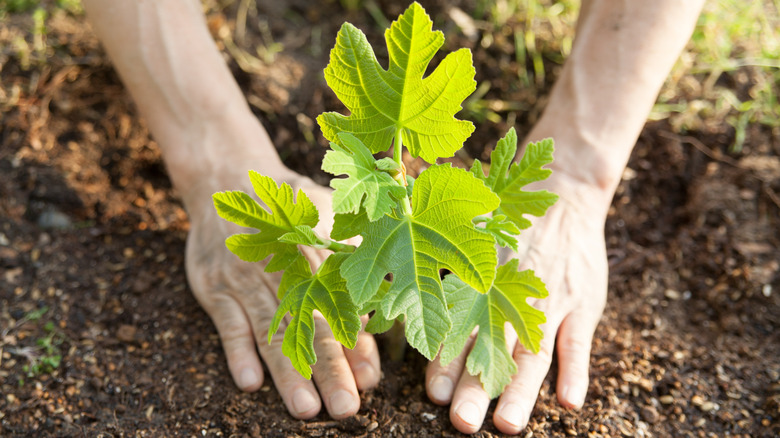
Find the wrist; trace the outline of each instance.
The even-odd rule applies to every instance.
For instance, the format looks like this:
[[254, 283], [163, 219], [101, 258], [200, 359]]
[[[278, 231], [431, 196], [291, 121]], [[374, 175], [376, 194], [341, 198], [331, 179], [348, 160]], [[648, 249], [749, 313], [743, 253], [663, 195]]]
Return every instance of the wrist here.
[[205, 208], [211, 208], [211, 196], [214, 192], [228, 190], [240, 190], [252, 193], [252, 188], [247, 174], [251, 169], [272, 177], [278, 181], [291, 179], [298, 175], [283, 164], [267, 133], [256, 118], [244, 103], [232, 107], [213, 117], [194, 121], [179, 129], [174, 125], [167, 126], [161, 135], [153, 131], [159, 142], [170, 178], [188, 213], [197, 215]]
[[522, 144], [547, 138], [552, 138], [555, 144], [554, 161], [548, 166], [553, 172], [550, 178], [544, 182], [545, 187], [575, 202], [584, 201], [606, 213], [622, 176], [634, 143], [623, 138], [607, 138], [588, 132], [587, 127], [573, 122], [563, 122], [567, 118], [561, 118], [554, 108], [548, 107], [543, 116], [528, 135]]
[[599, 215], [590, 214], [587, 216], [605, 219], [616, 189], [622, 177], [626, 163], [603, 151], [604, 144], [595, 145], [589, 141], [587, 137], [566, 129], [545, 129], [547, 123], [542, 119], [524, 141], [523, 145], [546, 138], [552, 138], [555, 145], [553, 162], [547, 166], [553, 173], [544, 181], [529, 186], [529, 190], [545, 189], [560, 195], [561, 201]]

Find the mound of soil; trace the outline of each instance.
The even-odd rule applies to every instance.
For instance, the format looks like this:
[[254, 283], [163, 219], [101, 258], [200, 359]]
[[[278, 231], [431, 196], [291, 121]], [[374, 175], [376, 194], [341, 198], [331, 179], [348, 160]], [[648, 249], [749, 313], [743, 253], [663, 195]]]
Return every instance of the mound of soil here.
[[[214, 327], [189, 292], [182, 263], [188, 220], [169, 182], [158, 149], [83, 18], [57, 10], [47, 22], [47, 51], [26, 61], [13, 50], [0, 51], [0, 130], [0, 436], [456, 436], [446, 409], [430, 403], [423, 390], [424, 359], [409, 348], [400, 363], [383, 358], [384, 376], [378, 388], [363, 393], [360, 414], [345, 421], [333, 421], [324, 413], [310, 422], [290, 418], [272, 385], [252, 394], [242, 393], [232, 384]], [[723, 122], [707, 123], [708, 130], [679, 134], [664, 120], [646, 125], [615, 197], [606, 228], [610, 267], [610, 298], [593, 344], [590, 393], [582, 411], [565, 410], [556, 401], [553, 370], [544, 384], [525, 436], [730, 436], [773, 437], [780, 433], [780, 131], [750, 125], [745, 146], [732, 153], [733, 129]], [[375, 47], [383, 47], [381, 31], [368, 13], [333, 12], [334, 4], [289, 0], [272, 2], [258, 13], [237, 46], [255, 54], [254, 46], [270, 47], [269, 37], [286, 48], [249, 75], [231, 57], [229, 62], [246, 95], [290, 166], [326, 182], [318, 167], [325, 148], [313, 120], [320, 112], [341, 108], [322, 80], [302, 80], [319, 77], [338, 27], [346, 18], [366, 31]], [[521, 102], [528, 110], [512, 115], [522, 134], [536, 118], [558, 66], [550, 62], [547, 83], [532, 91], [516, 89], [518, 65], [505, 35], [497, 34], [488, 49], [448, 23], [446, 7], [432, 1], [424, 5], [448, 36], [447, 48], [465, 46], [473, 49], [479, 83], [491, 82], [487, 97]], [[483, 160], [508, 126], [486, 121], [468, 142], [468, 153]], [[32, 26], [31, 14], [11, 14], [0, 26], [0, 46], [7, 47]], [[233, 27], [237, 4], [208, 15], [211, 28]], [[500, 436], [488, 418], [478, 437]], [[401, 7], [381, 4], [387, 17], [398, 15]]]

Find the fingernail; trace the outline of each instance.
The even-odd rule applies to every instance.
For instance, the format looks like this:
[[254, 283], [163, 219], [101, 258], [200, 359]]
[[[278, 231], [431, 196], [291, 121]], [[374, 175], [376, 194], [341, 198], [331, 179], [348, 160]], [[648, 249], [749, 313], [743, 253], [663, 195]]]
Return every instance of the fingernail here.
[[431, 383], [430, 391], [431, 397], [437, 401], [444, 402], [449, 400], [454, 386], [452, 380], [446, 376], [441, 375], [436, 377], [435, 377]]
[[474, 403], [470, 402], [464, 402], [458, 407], [456, 411], [456, 415], [463, 421], [468, 424], [472, 426], [478, 427], [482, 424], [483, 418], [481, 418], [481, 414], [479, 409]]
[[336, 416], [340, 416], [345, 414], [353, 408], [354, 404], [354, 400], [353, 395], [345, 390], [338, 390], [330, 396], [331, 415]]
[[238, 386], [242, 389], [246, 389], [255, 386], [259, 383], [259, 377], [256, 371], [252, 368], [244, 368], [239, 375], [238, 382]]
[[571, 386], [566, 386], [563, 390], [562, 397], [571, 407], [579, 409], [584, 403], [586, 395], [587, 388], [579, 385], [575, 385]]
[[294, 411], [298, 414], [304, 414], [309, 412], [317, 408], [317, 401], [311, 393], [303, 388], [299, 388], [294, 392], [292, 399], [292, 406]]
[[504, 405], [499, 412], [499, 416], [505, 421], [520, 430], [524, 429], [526, 425], [527, 421], [524, 411], [520, 405], [516, 403], [511, 402]]

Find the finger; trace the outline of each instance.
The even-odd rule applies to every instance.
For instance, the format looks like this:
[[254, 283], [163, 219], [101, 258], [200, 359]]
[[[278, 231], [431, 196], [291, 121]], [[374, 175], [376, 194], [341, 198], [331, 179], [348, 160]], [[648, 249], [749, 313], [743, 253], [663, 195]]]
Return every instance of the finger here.
[[545, 331], [545, 335], [541, 343], [539, 352], [535, 354], [523, 347], [521, 343], [517, 343], [513, 354], [518, 370], [500, 398], [493, 417], [495, 426], [504, 433], [511, 434], [516, 434], [525, 428], [538, 395], [542, 383], [549, 369], [551, 363], [555, 340], [554, 334], [557, 329], [557, 325]]
[[470, 375], [466, 369], [463, 369], [452, 399], [452, 403], [450, 411], [450, 420], [454, 427], [463, 433], [471, 434], [476, 432], [480, 429], [485, 417], [490, 402], [490, 398], [483, 388], [481, 383], [478, 377]]
[[209, 308], [209, 314], [217, 329], [227, 360], [229, 369], [236, 385], [242, 390], [250, 392], [259, 389], [263, 383], [263, 373], [261, 364], [258, 357], [251, 326], [239, 303], [225, 295], [217, 297]]
[[557, 391], [559, 403], [565, 407], [579, 409], [583, 405], [587, 391], [589, 378], [588, 369], [592, 341], [596, 323], [590, 313], [581, 310], [570, 313], [564, 320], [558, 332], [557, 347], [559, 372], [557, 382]]
[[343, 346], [333, 336], [329, 326], [322, 315], [315, 311], [314, 315], [315, 327], [315, 336], [314, 345], [317, 361], [313, 367], [313, 375], [323, 401], [331, 417], [335, 419], [342, 419], [354, 415], [360, 407], [360, 400], [355, 380], [351, 370], [350, 365], [345, 356]]
[[381, 372], [380, 359], [376, 342], [373, 336], [366, 332], [362, 331], [358, 333], [357, 343], [353, 349], [344, 348], [343, 351], [348, 362], [355, 380], [356, 385], [359, 390], [366, 390], [374, 387], [379, 383]]
[[308, 419], [317, 415], [321, 408], [320, 398], [313, 383], [300, 375], [291, 364], [289, 358], [283, 355], [281, 346], [283, 338], [281, 331], [273, 337], [271, 344], [264, 342], [267, 337], [261, 340], [259, 346], [260, 353], [284, 402], [291, 415], [300, 419]]
[[475, 330], [471, 335], [463, 350], [458, 356], [445, 366], [442, 364], [440, 355], [432, 362], [427, 365], [426, 372], [426, 388], [427, 394], [430, 400], [439, 405], [446, 405], [451, 402], [455, 388], [455, 384], [459, 379], [463, 372], [467, 356], [470, 351], [473, 344], [473, 340], [477, 332]]

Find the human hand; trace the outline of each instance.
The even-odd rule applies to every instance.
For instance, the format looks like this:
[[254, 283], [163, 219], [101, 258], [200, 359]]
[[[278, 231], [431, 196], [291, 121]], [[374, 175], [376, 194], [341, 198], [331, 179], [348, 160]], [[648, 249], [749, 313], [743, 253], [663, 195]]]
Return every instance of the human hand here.
[[[520, 258], [520, 269], [532, 269], [546, 284], [550, 296], [531, 304], [546, 313], [547, 322], [543, 325], [544, 336], [538, 355], [528, 351], [517, 340], [517, 335], [511, 325], [507, 325], [506, 334], [507, 344], [519, 369], [500, 397], [493, 416], [494, 425], [505, 434], [517, 434], [526, 427], [542, 383], [549, 369], [556, 347], [559, 367], [556, 392], [560, 404], [568, 408], [581, 408], [587, 391], [589, 359], [592, 337], [605, 305], [607, 292], [607, 265], [604, 235], [604, 215], [600, 206], [594, 206], [593, 199], [604, 199], [603, 194], [589, 196], [590, 189], [577, 188], [580, 192], [552, 187], [562, 198], [541, 218], [532, 218], [533, 226], [520, 234], [519, 255], [508, 250], [505, 259]], [[450, 403], [450, 421], [462, 433], [474, 433], [480, 429], [490, 401], [477, 376], [471, 376], [464, 368], [469, 347], [462, 354], [444, 368], [438, 358], [427, 367], [426, 387], [429, 398], [435, 403], [443, 405]]]
[[[311, 418], [319, 412], [323, 401], [330, 416], [337, 420], [348, 417], [358, 412], [360, 401], [358, 391], [373, 387], [378, 383], [380, 375], [379, 356], [374, 338], [366, 332], [359, 333], [356, 347], [352, 350], [346, 349], [336, 340], [323, 316], [315, 311], [315, 350], [318, 362], [313, 366], [314, 383], [304, 378], [296, 371], [287, 357], [283, 355], [281, 347], [285, 322], [270, 344], [267, 343], [269, 326], [278, 305], [277, 290], [281, 277], [280, 273], [265, 273], [263, 264], [243, 262], [227, 250], [224, 243], [227, 236], [239, 232], [240, 228], [218, 217], [209, 196], [205, 196], [209, 205], [189, 206], [191, 225], [186, 247], [186, 268], [189, 284], [196, 298], [215, 324], [226, 355], [229, 369], [237, 386], [245, 391], [255, 391], [263, 385], [264, 377], [260, 359], [265, 363], [291, 415], [303, 419]], [[332, 226], [331, 190], [318, 185], [309, 179], [288, 171], [270, 175], [278, 182], [288, 182], [296, 192], [301, 188], [319, 209], [320, 222], [315, 231], [327, 237]], [[305, 249], [304, 253], [315, 269], [328, 256], [327, 252]], [[241, 187], [213, 184], [213, 191], [239, 189], [249, 193], [254, 192], [247, 182]]]

